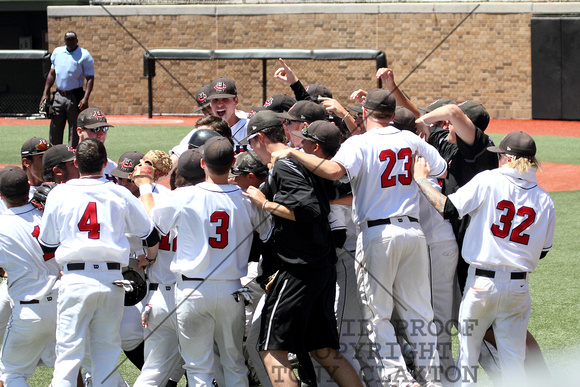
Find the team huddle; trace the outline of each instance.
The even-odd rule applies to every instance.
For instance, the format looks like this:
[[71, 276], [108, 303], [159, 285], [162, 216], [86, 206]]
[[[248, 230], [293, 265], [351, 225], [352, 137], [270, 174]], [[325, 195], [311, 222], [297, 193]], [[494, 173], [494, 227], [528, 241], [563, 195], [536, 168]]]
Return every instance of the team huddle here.
[[[105, 143], [110, 124], [101, 110], [89, 106], [78, 114], [73, 132], [79, 138], [76, 148], [34, 137], [21, 146], [22, 168], [10, 166], [0, 171], [0, 266], [6, 275], [0, 288], [0, 324], [5, 331], [0, 360], [1, 382], [7, 386], [23, 386], [39, 364], [54, 368], [51, 386], [126, 386], [116, 367], [122, 351], [140, 371], [134, 386], [173, 386], [185, 375], [189, 386], [297, 386], [301, 385], [380, 386], [468, 386], [477, 384], [478, 364], [505, 386], [525, 385], [529, 354], [540, 350], [527, 328], [531, 307], [528, 276], [552, 247], [556, 215], [551, 197], [537, 184], [536, 142], [524, 132], [510, 132], [497, 147], [485, 133], [490, 118], [482, 104], [441, 99], [419, 110], [396, 85], [390, 68], [376, 72], [386, 88], [352, 93], [357, 106], [342, 107], [325, 85], [304, 86], [283, 60], [274, 77], [289, 85], [294, 95], [276, 95], [248, 114], [235, 109], [239, 102], [235, 84], [230, 78], [216, 78], [197, 92], [198, 111], [204, 112], [193, 129], [170, 152], [127, 150], [116, 163], [108, 158]], [[453, 356], [450, 331], [457, 329], [460, 350]], [[171, 190], [159, 183], [167, 177]]]

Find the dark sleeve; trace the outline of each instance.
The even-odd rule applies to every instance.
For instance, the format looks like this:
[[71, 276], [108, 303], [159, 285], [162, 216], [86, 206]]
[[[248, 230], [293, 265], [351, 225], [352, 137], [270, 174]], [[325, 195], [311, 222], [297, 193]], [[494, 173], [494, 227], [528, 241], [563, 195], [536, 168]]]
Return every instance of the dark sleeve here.
[[458, 150], [467, 164], [472, 170], [473, 176], [481, 171], [493, 169], [498, 167], [498, 153], [488, 152], [487, 148], [494, 145], [492, 140], [482, 131], [476, 127], [476, 131], [474, 143], [473, 145], [468, 145], [459, 137], [457, 137], [457, 144]]
[[542, 251], [540, 257], [540, 259], [542, 259], [547, 256], [547, 255], [549, 251]]
[[296, 101], [305, 100], [312, 101], [312, 99], [300, 81], [298, 81], [291, 85], [290, 86], [294, 93]]
[[452, 202], [448, 198], [445, 203], [445, 205], [443, 215], [445, 219], [457, 219], [459, 218], [459, 214], [456, 208]]
[[335, 248], [341, 248], [343, 247], [347, 237], [346, 230], [347, 229], [337, 229], [331, 231], [334, 243]]
[[435, 125], [431, 127], [431, 134], [430, 132], [428, 143], [437, 149], [440, 154], [448, 163], [457, 151], [457, 145], [449, 143], [447, 139], [449, 132], [450, 131]]
[[43, 253], [48, 254], [52, 254], [56, 251], [57, 247], [48, 247], [42, 244], [40, 244], [40, 245], [42, 249]]
[[155, 245], [160, 242], [160, 239], [159, 234], [156, 228], [153, 228], [153, 229], [149, 235], [145, 238], [145, 240], [147, 247], [151, 247]]
[[293, 211], [297, 222], [311, 222], [320, 219], [322, 213], [315, 190], [309, 179], [308, 171], [301, 165], [290, 159], [284, 159], [276, 162], [275, 166], [274, 175], [276, 179], [276, 184], [277, 190], [273, 196], [272, 201], [282, 204]]

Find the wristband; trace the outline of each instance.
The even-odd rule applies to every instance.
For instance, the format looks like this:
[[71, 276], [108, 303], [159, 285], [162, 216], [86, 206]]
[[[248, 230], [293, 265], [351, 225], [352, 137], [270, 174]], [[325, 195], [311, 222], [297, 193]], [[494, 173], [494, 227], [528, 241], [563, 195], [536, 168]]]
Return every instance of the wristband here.
[[350, 112], [346, 111], [348, 112], [343, 116], [342, 120], [344, 121], [350, 114], [351, 116]]
[[419, 118], [420, 122], [424, 125], [427, 126], [431, 126], [425, 122], [423, 118], [423, 116], [422, 116], [420, 117]]
[[153, 193], [152, 192], [152, 184], [144, 184], [140, 186], [139, 185], [139, 189], [140, 195], [149, 194]]
[[265, 208], [265, 206], [268, 201], [267, 198], [263, 203], [261, 207], [262, 210], [265, 211], [266, 211]]
[[149, 259], [147, 255], [144, 256], [146, 257], [144, 257], [147, 262], [152, 263], [156, 261], [156, 258], [152, 259]]

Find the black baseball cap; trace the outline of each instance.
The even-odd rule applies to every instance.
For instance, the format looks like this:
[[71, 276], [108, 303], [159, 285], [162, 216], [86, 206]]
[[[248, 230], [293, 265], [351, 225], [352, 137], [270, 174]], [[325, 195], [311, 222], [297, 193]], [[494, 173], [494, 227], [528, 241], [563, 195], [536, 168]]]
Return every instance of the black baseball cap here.
[[127, 179], [134, 169], [136, 165], [138, 165], [140, 161], [144, 156], [143, 152], [135, 151], [129, 151], [122, 154], [119, 159], [117, 167], [111, 171], [111, 175], [115, 176], [115, 177]]
[[311, 84], [306, 87], [307, 94], [308, 93], [314, 102], [319, 103], [318, 98], [319, 97], [333, 98], [332, 92], [324, 85], [320, 84]]
[[210, 84], [206, 84], [199, 89], [196, 94], [196, 101], [198, 105], [198, 107], [193, 111], [194, 113], [202, 110], [210, 105], [208, 97], [209, 93]]
[[360, 105], [354, 106], [347, 106], [347, 108], [357, 113], [362, 113], [363, 111], [363, 106], [361, 103]]
[[255, 113], [250, 119], [247, 126], [248, 135], [239, 143], [246, 144], [248, 140], [254, 137], [258, 133], [269, 128], [278, 127], [282, 127], [282, 122], [278, 115], [274, 112], [270, 110], [266, 110]]
[[217, 167], [228, 165], [232, 165], [234, 161], [234, 149], [230, 141], [224, 137], [212, 137], [206, 141], [203, 147], [203, 155], [202, 157], [207, 165]]
[[62, 163], [71, 161], [76, 158], [75, 150], [71, 147], [63, 144], [59, 144], [52, 147], [45, 152], [43, 159], [43, 169], [52, 168], [57, 165]]
[[209, 86], [208, 101], [213, 99], [226, 98], [233, 98], [237, 96], [237, 89], [233, 80], [225, 77], [220, 77], [212, 81]]
[[421, 108], [417, 109], [422, 113], [420, 114], [425, 114], [430, 112], [442, 106], [448, 105], [451, 104], [456, 104], [455, 100], [450, 99], [440, 98], [438, 99], [437, 99], [431, 103], [425, 108]]
[[53, 146], [45, 139], [38, 137], [34, 137], [29, 139], [22, 145], [21, 150], [21, 156], [24, 157], [32, 155], [40, 154], [45, 152]]
[[7, 166], [0, 171], [0, 192], [3, 196], [14, 197], [28, 195], [30, 187], [26, 173], [18, 166]]
[[391, 124], [398, 129], [403, 130], [407, 130], [416, 133], [416, 126], [415, 122], [416, 118], [412, 112], [406, 108], [401, 106], [397, 106], [395, 112], [395, 116]]
[[314, 102], [305, 100], [297, 101], [288, 112], [278, 114], [278, 117], [288, 119], [294, 121], [306, 122], [311, 123], [320, 120], [324, 120], [326, 116], [326, 110], [320, 105]]
[[202, 148], [196, 148], [194, 149], [190, 149], [184, 152], [180, 157], [178, 161], [177, 169], [177, 173], [182, 176], [188, 178], [199, 180], [205, 179], [205, 171], [201, 168], [200, 161], [202, 157]]
[[507, 134], [500, 142], [499, 146], [492, 146], [487, 148], [488, 151], [496, 153], [503, 153], [516, 156], [529, 157], [535, 156], [536, 152], [536, 144], [532, 137], [526, 133], [521, 131], [519, 132], [512, 132]]
[[394, 113], [396, 106], [396, 101], [394, 95], [390, 92], [384, 89], [376, 88], [369, 91], [365, 100], [362, 106], [367, 109], [373, 112], [385, 113], [390, 114]]
[[476, 127], [483, 131], [486, 129], [490, 121], [490, 116], [488, 112], [482, 104], [477, 102], [467, 100], [457, 105], [463, 112], [472, 122]]
[[277, 113], [284, 113], [290, 110], [290, 108], [297, 102], [294, 98], [289, 96], [285, 94], [279, 94], [269, 98], [265, 101], [263, 106], [259, 107], [252, 107], [252, 111], [256, 112], [264, 110], [271, 110]]
[[341, 141], [341, 133], [337, 126], [329, 121], [319, 120], [314, 122], [300, 131], [293, 131], [292, 134], [304, 139], [313, 141], [319, 143], [324, 144], [329, 147], [338, 148]]
[[252, 173], [256, 174], [260, 174], [268, 171], [268, 169], [259, 159], [257, 155], [254, 151], [245, 151], [238, 155], [235, 163], [231, 170], [230, 174], [234, 176], [238, 176], [244, 174]]
[[77, 120], [77, 126], [82, 128], [91, 129], [102, 127], [115, 127], [112, 125], [108, 124], [105, 116], [100, 109], [94, 107], [90, 107], [79, 113]]

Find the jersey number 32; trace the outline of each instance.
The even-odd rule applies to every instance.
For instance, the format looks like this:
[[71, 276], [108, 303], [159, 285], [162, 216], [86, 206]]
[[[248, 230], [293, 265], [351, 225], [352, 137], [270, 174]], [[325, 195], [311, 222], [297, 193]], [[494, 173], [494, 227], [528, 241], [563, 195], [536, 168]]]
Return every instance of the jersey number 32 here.
[[[496, 224], [492, 224], [491, 231], [494, 236], [504, 239], [509, 235], [509, 240], [516, 243], [527, 245], [529, 240], [529, 235], [523, 232], [534, 222], [536, 214], [533, 208], [523, 206], [516, 210], [514, 205], [511, 201], [503, 200], [498, 203], [496, 208], [501, 211], [506, 211], [500, 218], [500, 225]], [[512, 229], [513, 220], [516, 215], [524, 217], [523, 221]]]

